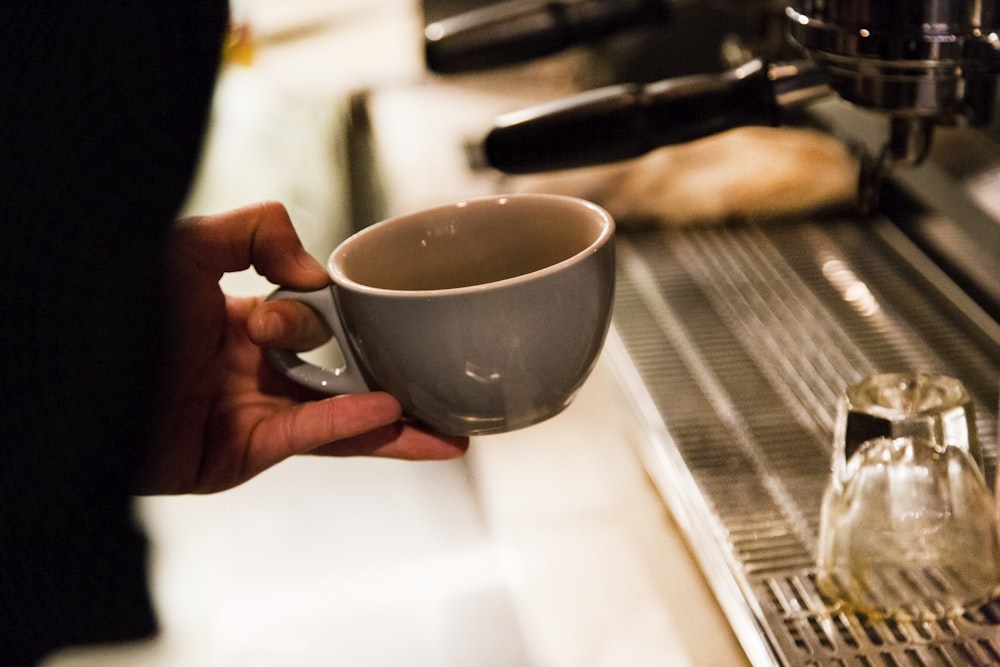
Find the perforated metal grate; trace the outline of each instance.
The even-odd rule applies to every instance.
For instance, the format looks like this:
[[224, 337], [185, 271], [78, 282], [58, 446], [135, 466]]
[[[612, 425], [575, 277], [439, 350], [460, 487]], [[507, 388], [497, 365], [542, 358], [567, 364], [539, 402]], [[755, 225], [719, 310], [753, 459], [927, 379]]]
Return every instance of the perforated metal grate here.
[[821, 497], [829, 475], [830, 438], [836, 398], [846, 385], [874, 372], [914, 369], [931, 370], [963, 379], [975, 401], [989, 477], [995, 468], [997, 391], [1000, 383], [1000, 338], [993, 322], [965, 304], [886, 221], [844, 221], [682, 231], [659, 231], [619, 236], [619, 287], [609, 352], [650, 436], [641, 453], [651, 476], [681, 524], [739, 638], [754, 664], [915, 666], [1000, 664], [1000, 603], [939, 622], [885, 622], [841, 612], [815, 589], [813, 567]]

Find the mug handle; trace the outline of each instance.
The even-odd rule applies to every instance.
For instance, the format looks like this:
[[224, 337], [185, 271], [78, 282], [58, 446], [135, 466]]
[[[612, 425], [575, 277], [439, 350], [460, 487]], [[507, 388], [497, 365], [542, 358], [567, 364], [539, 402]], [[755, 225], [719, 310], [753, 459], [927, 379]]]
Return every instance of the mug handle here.
[[358, 359], [351, 346], [342, 323], [336, 298], [332, 287], [326, 287], [319, 290], [303, 291], [280, 287], [268, 296], [266, 300], [288, 299], [295, 300], [311, 307], [329, 326], [340, 349], [344, 362], [344, 367], [329, 369], [308, 362], [299, 357], [294, 351], [276, 348], [264, 348], [264, 355], [277, 371], [303, 386], [331, 395], [365, 393], [371, 390], [362, 373]]

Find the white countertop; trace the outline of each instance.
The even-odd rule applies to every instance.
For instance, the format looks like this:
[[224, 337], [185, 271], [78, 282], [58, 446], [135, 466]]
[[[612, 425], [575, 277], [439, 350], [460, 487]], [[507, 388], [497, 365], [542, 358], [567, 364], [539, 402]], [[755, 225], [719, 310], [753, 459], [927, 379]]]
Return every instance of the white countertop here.
[[[302, 457], [282, 464], [237, 489], [217, 495], [142, 499], [139, 510], [153, 541], [152, 586], [164, 629], [157, 641], [68, 653], [50, 661], [49, 667], [274, 666], [345, 665], [383, 667], [605, 667], [656, 665], [713, 667], [748, 663], [672, 520], [635, 455], [636, 422], [605, 358], [566, 412], [545, 423], [514, 433], [475, 439], [465, 460], [440, 463]], [[344, 165], [340, 141], [344, 94], [365, 84], [406, 81], [419, 76], [419, 15], [409, 0], [351, 1], [259, 0], [245, 7], [264, 35], [299, 35], [259, 46], [252, 67], [230, 67], [223, 76], [209, 148], [188, 211], [211, 212], [268, 197], [285, 201], [309, 249], [321, 259], [347, 232], [345, 195], [336, 177]], [[432, 198], [447, 199], [478, 194], [479, 184], [448, 181]], [[226, 278], [229, 291], [264, 291], [268, 288], [252, 273]], [[397, 206], [424, 205], [415, 194], [400, 192]], [[301, 25], [319, 25], [315, 30], [284, 30]]]
[[145, 499], [141, 508], [155, 545], [153, 586], [164, 630], [160, 638], [150, 643], [78, 653], [50, 663], [59, 667], [280, 666], [344, 665], [382, 667], [514, 667], [727, 666], [747, 663], [676, 528], [635, 456], [629, 439], [635, 437], [630, 411], [604, 360], [573, 403], [560, 417], [519, 432], [475, 439], [464, 461], [419, 464], [365, 459], [292, 459], [235, 490], [218, 495]]

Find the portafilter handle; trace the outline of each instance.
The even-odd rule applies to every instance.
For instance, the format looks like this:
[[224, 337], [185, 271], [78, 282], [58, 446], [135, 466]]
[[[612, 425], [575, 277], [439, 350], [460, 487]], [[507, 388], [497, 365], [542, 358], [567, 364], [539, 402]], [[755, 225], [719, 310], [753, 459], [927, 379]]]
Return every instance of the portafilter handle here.
[[522, 62], [561, 51], [573, 45], [591, 42], [631, 27], [666, 22], [672, 17], [673, 0], [508, 0], [460, 14], [429, 24], [425, 30], [425, 59], [429, 70], [448, 74], [488, 69]]
[[754, 60], [744, 65], [722, 73], [683, 76], [646, 84], [624, 84], [605, 87], [500, 116], [479, 147], [477, 161], [507, 173], [532, 173], [587, 166], [637, 157], [661, 146], [683, 143], [737, 127], [756, 125], [780, 125], [785, 108], [808, 102], [830, 93], [824, 77], [810, 62], [775, 64]]

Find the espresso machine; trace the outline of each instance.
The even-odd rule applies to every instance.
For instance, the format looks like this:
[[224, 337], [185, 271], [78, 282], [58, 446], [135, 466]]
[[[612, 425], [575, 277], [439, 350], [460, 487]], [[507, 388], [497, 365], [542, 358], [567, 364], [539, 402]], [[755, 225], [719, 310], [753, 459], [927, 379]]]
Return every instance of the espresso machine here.
[[586, 49], [607, 62], [616, 80], [589, 90], [500, 113], [467, 148], [469, 168], [518, 175], [580, 168], [636, 158], [654, 150], [750, 125], [810, 127], [836, 137], [859, 155], [857, 206], [851, 211], [764, 224], [626, 230], [619, 233], [617, 291], [613, 328], [606, 349], [647, 437], [636, 446], [649, 476], [673, 513], [744, 650], [754, 665], [991, 665], [1000, 663], [1000, 601], [937, 619], [879, 619], [845, 611], [817, 590], [815, 570], [820, 501], [830, 473], [830, 446], [837, 395], [848, 385], [877, 372], [929, 370], [961, 379], [973, 397], [988, 482], [995, 483], [1000, 376], [1000, 120], [994, 110], [1000, 66], [1000, 4], [992, 0], [794, 0], [718, 0], [709, 4], [676, 0], [509, 0], [493, 3], [427, 0], [425, 47], [428, 68], [442, 78], [539, 63], [566, 49]]
[[[996, 6], [971, 0], [959, 2], [877, 3], [806, 1], [786, 7], [771, 0], [722, 3], [721, 7], [756, 11], [762, 32], [751, 60], [717, 75], [613, 86], [503, 116], [484, 140], [485, 159], [493, 166], [512, 173], [571, 167], [630, 157], [660, 145], [679, 142], [744, 124], [778, 124], [789, 107], [800, 107], [833, 92], [859, 107], [883, 113], [888, 121], [888, 135], [875, 165], [876, 170], [920, 163], [930, 150], [935, 127], [963, 123], [981, 127], [993, 118], [997, 71], [1000, 66], [1000, 40], [995, 32]], [[636, 26], [670, 22], [680, 5], [662, 0], [541, 2], [518, 0], [489, 6], [430, 24], [427, 29], [426, 56], [430, 69], [447, 73], [518, 62]], [[774, 37], [780, 24], [787, 23], [790, 42], [786, 45]]]

